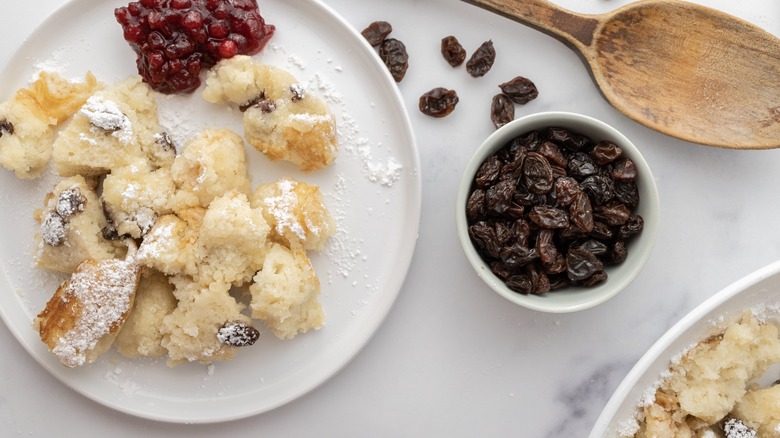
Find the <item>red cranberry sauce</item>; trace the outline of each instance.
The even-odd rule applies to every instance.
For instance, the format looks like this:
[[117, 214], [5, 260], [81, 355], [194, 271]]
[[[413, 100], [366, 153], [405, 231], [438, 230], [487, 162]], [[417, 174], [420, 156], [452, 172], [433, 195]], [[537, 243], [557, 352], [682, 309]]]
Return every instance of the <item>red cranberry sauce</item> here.
[[237, 54], [253, 55], [261, 51], [275, 31], [275, 26], [266, 24], [260, 13], [256, 0], [142, 0], [131, 2], [126, 6], [115, 9], [114, 14], [124, 32], [124, 38], [138, 55], [136, 62], [139, 73], [153, 89], [167, 94], [192, 92], [200, 86], [199, 73], [203, 67], [209, 68], [222, 59], [231, 57]]

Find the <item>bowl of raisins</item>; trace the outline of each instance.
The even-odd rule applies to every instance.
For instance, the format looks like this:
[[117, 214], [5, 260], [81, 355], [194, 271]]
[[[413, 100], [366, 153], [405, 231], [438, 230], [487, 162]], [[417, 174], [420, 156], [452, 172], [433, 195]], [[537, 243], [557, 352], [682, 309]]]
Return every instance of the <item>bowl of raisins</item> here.
[[512, 302], [539, 311], [562, 313], [584, 310], [605, 302], [626, 288], [640, 272], [649, 258], [656, 239], [660, 208], [657, 187], [647, 163], [638, 150], [624, 135], [604, 122], [580, 114], [561, 112], [545, 112], [519, 118], [499, 128], [483, 142], [467, 165], [458, 190], [456, 220], [459, 239], [468, 260], [480, 278], [497, 293]]

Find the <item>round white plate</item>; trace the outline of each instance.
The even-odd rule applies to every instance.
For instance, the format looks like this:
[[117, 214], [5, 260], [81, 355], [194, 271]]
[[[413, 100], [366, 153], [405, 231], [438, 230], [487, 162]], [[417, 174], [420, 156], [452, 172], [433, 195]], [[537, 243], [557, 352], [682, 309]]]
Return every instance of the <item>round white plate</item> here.
[[[234, 361], [216, 363], [209, 367], [195, 363], [169, 369], [163, 360], [128, 360], [112, 351], [90, 366], [72, 370], [62, 366], [40, 341], [30, 324], [63, 278], [34, 268], [34, 235], [37, 227], [32, 215], [58, 178], [50, 173], [35, 181], [22, 181], [0, 167], [0, 313], [13, 334], [37, 361], [65, 384], [93, 400], [126, 413], [164, 421], [196, 423], [225, 421], [268, 411], [307, 393], [340, 370], [368, 341], [390, 310], [406, 275], [416, 243], [421, 207], [421, 184], [418, 153], [411, 126], [395, 83], [371, 48], [356, 31], [328, 7], [315, 0], [261, 0], [261, 12], [268, 22], [277, 26], [277, 32], [258, 59], [288, 70], [313, 91], [324, 97], [337, 117], [341, 152], [333, 166], [305, 175], [287, 163], [271, 163], [249, 146], [247, 151], [254, 186], [288, 175], [321, 187], [338, 229], [323, 253], [310, 255], [322, 285], [321, 299], [327, 316], [324, 328], [281, 342], [265, 329], [256, 345], [239, 351]], [[118, 1], [74, 0], [52, 15], [24, 43], [0, 74], [0, 100], [8, 99], [16, 89], [26, 85], [38, 69], [55, 69], [69, 78], [82, 78], [89, 69], [103, 82], [110, 83], [135, 73], [134, 56], [113, 16], [113, 8], [124, 4]], [[205, 103], [198, 92], [188, 97], [164, 97], [159, 99], [161, 122], [180, 143], [203, 127], [226, 127], [242, 133], [240, 113]]]
[[774, 262], [725, 288], [698, 306], [667, 331], [635, 365], [615, 391], [602, 412], [590, 434], [590, 438], [615, 438], [621, 436], [621, 432], [636, 424], [633, 420], [641, 400], [659, 380], [662, 373], [668, 369], [672, 359], [683, 351], [724, 328], [725, 324], [735, 320], [747, 310], [751, 310], [760, 317], [775, 320], [780, 317], [780, 262]]

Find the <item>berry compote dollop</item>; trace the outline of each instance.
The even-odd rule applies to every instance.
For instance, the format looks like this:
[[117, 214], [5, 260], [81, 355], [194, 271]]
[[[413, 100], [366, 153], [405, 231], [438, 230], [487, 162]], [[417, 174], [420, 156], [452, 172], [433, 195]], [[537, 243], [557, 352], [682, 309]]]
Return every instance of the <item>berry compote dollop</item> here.
[[131, 2], [126, 6], [115, 9], [114, 14], [124, 32], [124, 38], [137, 54], [136, 62], [139, 73], [153, 89], [168, 94], [192, 92], [200, 86], [199, 73], [203, 67], [209, 68], [222, 59], [231, 57], [237, 54], [253, 55], [261, 51], [275, 31], [275, 26], [266, 24], [260, 13], [256, 0], [142, 0]]

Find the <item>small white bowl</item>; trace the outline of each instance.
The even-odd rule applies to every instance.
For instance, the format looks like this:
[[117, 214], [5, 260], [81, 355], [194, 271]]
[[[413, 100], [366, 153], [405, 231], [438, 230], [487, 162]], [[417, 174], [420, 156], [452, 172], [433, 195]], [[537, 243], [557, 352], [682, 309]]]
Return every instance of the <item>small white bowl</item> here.
[[[457, 194], [456, 207], [456, 220], [458, 236], [467, 258], [479, 277], [498, 294], [516, 304], [535, 310], [554, 313], [574, 312], [590, 308], [604, 302], [618, 294], [636, 277], [648, 260], [656, 240], [660, 209], [657, 188], [649, 167], [637, 148], [620, 132], [603, 122], [584, 115], [562, 112], [546, 112], [525, 116], [506, 124], [489, 136], [477, 150], [465, 169]], [[550, 127], [561, 127], [589, 137], [595, 142], [606, 140], [614, 143], [623, 149], [624, 155], [634, 161], [638, 173], [636, 182], [639, 190], [640, 202], [635, 212], [644, 218], [643, 232], [627, 241], [628, 257], [623, 263], [605, 267], [608, 279], [595, 287], [567, 287], [540, 295], [523, 295], [508, 288], [504, 282], [494, 274], [476, 251], [469, 236], [466, 214], [466, 205], [475, 175], [484, 160], [499, 150], [512, 139], [533, 130], [541, 130]]]

